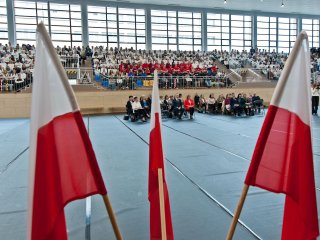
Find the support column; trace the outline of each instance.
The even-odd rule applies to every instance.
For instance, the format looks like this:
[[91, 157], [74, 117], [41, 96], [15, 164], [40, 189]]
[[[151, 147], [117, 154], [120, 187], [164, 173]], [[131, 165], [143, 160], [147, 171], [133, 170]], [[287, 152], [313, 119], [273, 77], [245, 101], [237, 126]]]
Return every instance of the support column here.
[[302, 18], [300, 15], [297, 19], [297, 35], [303, 30], [302, 27]]
[[257, 17], [255, 13], [252, 17], [252, 45], [251, 48], [252, 46], [255, 50], [257, 47]]
[[146, 50], [151, 50], [152, 48], [152, 40], [151, 23], [151, 12], [150, 8], [146, 8], [145, 10], [146, 12], [145, 17], [146, 17], [145, 21], [146, 19]]
[[201, 26], [202, 42], [202, 51], [207, 51], [207, 12], [203, 11], [205, 12], [202, 12], [202, 22]]
[[88, 16], [87, 5], [87, 1], [82, 1], [81, 4], [81, 14], [82, 32], [82, 45], [86, 47], [87, 46], [89, 45], [89, 41], [88, 26]]
[[14, 0], [6, 0], [7, 10], [7, 14], [8, 32], [8, 40], [11, 44], [12, 46], [16, 46], [15, 22], [14, 11]]

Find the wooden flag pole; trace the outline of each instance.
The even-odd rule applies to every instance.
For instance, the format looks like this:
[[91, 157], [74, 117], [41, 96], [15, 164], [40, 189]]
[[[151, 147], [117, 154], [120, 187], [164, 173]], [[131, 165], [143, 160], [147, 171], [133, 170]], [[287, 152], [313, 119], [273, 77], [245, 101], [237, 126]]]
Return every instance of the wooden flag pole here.
[[232, 240], [237, 224], [239, 218], [245, 201], [249, 189], [249, 185], [246, 184], [245, 183], [239, 200], [235, 214], [234, 214], [232, 222], [229, 228], [228, 234], [227, 235], [226, 240]]
[[115, 215], [112, 208], [111, 203], [107, 194], [102, 196], [108, 213], [113, 229], [115, 235], [117, 240], [122, 240], [122, 238], [120, 230], [117, 223]]
[[159, 191], [160, 208], [161, 226], [161, 232], [162, 240], [166, 240], [167, 239], [166, 228], [165, 210], [164, 197], [163, 179], [162, 168], [160, 168], [158, 169], [158, 173]]

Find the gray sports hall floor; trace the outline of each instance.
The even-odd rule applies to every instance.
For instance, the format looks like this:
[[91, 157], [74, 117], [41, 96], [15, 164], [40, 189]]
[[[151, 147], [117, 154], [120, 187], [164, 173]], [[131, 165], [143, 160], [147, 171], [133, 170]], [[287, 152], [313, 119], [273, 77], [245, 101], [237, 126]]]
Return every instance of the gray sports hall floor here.
[[[193, 121], [187, 120], [180, 121], [171, 119], [163, 121], [163, 136], [166, 159], [166, 171], [171, 203], [174, 232], [177, 240], [189, 240], [224, 239], [231, 220], [231, 213], [233, 213], [243, 186], [243, 182], [264, 117], [260, 116], [245, 118], [197, 114]], [[123, 116], [100, 116], [90, 117], [89, 131], [99, 163], [124, 239], [141, 240], [149, 239], [149, 204], [147, 198], [149, 124], [137, 123], [122, 120]], [[18, 240], [26, 238], [26, 217], [27, 195], [29, 123], [29, 119], [0, 120], [0, 240]], [[280, 239], [284, 197], [255, 188], [251, 188], [241, 216], [242, 225], [238, 224], [235, 239]], [[92, 196], [91, 206], [84, 200], [74, 202], [67, 206], [66, 211], [69, 239], [76, 240], [85, 239], [86, 230], [91, 232], [91, 239], [114, 239], [110, 223], [100, 196]], [[319, 196], [320, 189], [320, 118], [313, 117], [313, 136], [315, 171], [317, 190]], [[87, 125], [88, 118], [84, 117]], [[320, 196], [317, 203], [320, 204]]]

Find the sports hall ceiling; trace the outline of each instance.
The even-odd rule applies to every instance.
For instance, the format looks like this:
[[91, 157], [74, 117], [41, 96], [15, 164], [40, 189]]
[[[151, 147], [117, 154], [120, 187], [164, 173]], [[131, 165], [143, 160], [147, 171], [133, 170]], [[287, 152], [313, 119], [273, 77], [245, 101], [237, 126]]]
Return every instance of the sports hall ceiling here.
[[224, 4], [224, 0], [110, 0], [113, 2], [134, 3], [147, 4], [151, 4], [169, 6], [185, 7], [208, 8], [214, 8], [230, 10], [251, 11], [273, 12], [282, 13], [304, 14], [313, 15], [320, 15], [320, 0], [283, 0], [284, 6], [285, 7], [281, 7], [282, 0], [227, 0], [227, 4]]

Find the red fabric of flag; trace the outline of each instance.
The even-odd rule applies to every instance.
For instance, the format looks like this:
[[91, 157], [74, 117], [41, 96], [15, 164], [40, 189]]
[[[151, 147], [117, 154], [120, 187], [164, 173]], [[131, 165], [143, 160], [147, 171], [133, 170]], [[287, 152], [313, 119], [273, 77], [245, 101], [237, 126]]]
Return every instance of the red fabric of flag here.
[[260, 187], [273, 192], [286, 194], [285, 206], [283, 224], [282, 239], [288, 239], [292, 240], [297, 239], [301, 240], [306, 239], [315, 239], [318, 235], [318, 224], [313, 165], [313, 163], [310, 127], [301, 121], [297, 115], [292, 113], [287, 110], [273, 106], [270, 106], [253, 155], [252, 160], [245, 182], [246, 184]]
[[33, 209], [32, 236], [32, 240], [43, 239], [57, 239], [62, 240], [67, 238], [64, 213], [64, 206], [70, 202], [77, 199], [84, 198], [90, 195], [97, 194], [106, 195], [106, 190], [95, 157], [93, 150], [80, 113], [76, 112], [56, 117], [49, 123], [39, 129], [37, 143], [36, 162], [35, 179]]
[[36, 59], [32, 95], [32, 102], [30, 140], [30, 164], [29, 197], [28, 238], [32, 240], [67, 240], [67, 235], [64, 208], [69, 202], [95, 194], [105, 195], [107, 192], [97, 162], [94, 152], [74, 95], [64, 70], [53, 47], [49, 36], [41, 22], [37, 30], [37, 38]]
[[161, 168], [163, 173], [163, 184], [165, 213], [167, 240], [173, 240], [174, 238], [172, 226], [170, 204], [168, 191], [167, 186], [165, 179], [163, 155], [162, 144], [161, 131], [160, 127], [159, 114], [155, 112], [155, 125], [150, 134], [149, 168], [149, 190], [150, 212], [150, 239], [154, 240], [161, 239], [161, 228], [160, 207], [159, 190], [158, 173], [158, 169]]
[[151, 121], [150, 122], [151, 127], [149, 143], [149, 170], [148, 193], [148, 198], [150, 202], [150, 240], [158, 240], [163, 239], [161, 228], [161, 220], [160, 205], [158, 169], [162, 169], [163, 183], [163, 190], [164, 200], [164, 208], [166, 228], [166, 239], [173, 240], [174, 236], [172, 224], [169, 196], [168, 190], [166, 182], [165, 173], [164, 156], [162, 144], [161, 123], [161, 113], [159, 97], [158, 80], [158, 75], [157, 70], [155, 70], [152, 94]]
[[315, 240], [319, 234], [316, 197], [314, 175], [310, 115], [311, 117], [310, 74], [310, 56], [306, 33], [302, 32], [299, 37], [291, 53], [280, 78], [271, 101], [270, 106], [255, 148], [252, 159], [245, 181], [246, 184], [259, 187], [277, 193], [282, 193], [286, 194], [283, 222], [282, 235], [282, 239], [287, 240]]

